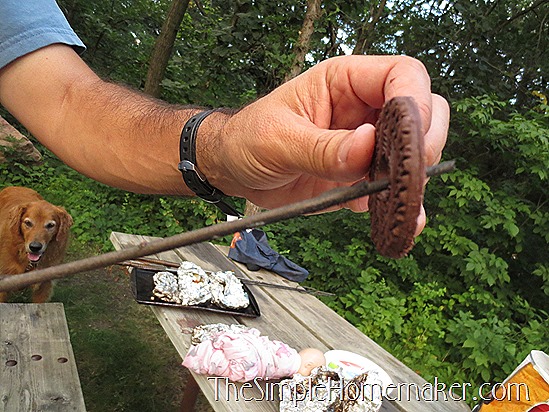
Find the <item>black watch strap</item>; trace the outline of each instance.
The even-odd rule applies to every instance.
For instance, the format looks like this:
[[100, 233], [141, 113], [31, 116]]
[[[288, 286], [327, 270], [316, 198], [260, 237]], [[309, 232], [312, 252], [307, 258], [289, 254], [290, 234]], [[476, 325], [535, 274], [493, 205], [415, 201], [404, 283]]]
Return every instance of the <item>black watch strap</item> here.
[[196, 138], [198, 129], [202, 121], [209, 115], [215, 111], [215, 109], [201, 112], [189, 119], [184, 126], [181, 134], [180, 143], [180, 161], [177, 167], [181, 172], [186, 185], [199, 197], [207, 202], [214, 204], [223, 212], [228, 215], [237, 216], [243, 215], [223, 199], [227, 196], [222, 191], [210, 185], [205, 176], [199, 170], [196, 165]]

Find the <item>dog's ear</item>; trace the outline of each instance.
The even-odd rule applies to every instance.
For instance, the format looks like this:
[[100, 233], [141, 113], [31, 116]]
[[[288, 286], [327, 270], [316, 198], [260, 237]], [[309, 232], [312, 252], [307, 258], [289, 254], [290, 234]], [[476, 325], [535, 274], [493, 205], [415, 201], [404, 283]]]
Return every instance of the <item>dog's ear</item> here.
[[22, 237], [23, 235], [21, 231], [21, 224], [23, 216], [27, 209], [27, 205], [17, 205], [10, 210], [8, 218], [9, 226], [11, 232], [14, 237]]
[[59, 225], [55, 240], [60, 241], [65, 240], [69, 230], [73, 223], [73, 220], [71, 216], [65, 209], [61, 207], [57, 207], [58, 211]]

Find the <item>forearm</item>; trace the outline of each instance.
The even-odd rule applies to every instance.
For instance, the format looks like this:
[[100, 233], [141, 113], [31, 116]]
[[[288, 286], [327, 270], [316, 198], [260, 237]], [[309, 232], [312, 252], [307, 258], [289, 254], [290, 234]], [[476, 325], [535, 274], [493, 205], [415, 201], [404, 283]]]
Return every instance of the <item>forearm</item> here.
[[[182, 129], [186, 121], [201, 110], [197, 108], [181, 108], [152, 99], [118, 85], [103, 82], [98, 80], [96, 85], [83, 86], [78, 84], [67, 97], [67, 107], [82, 107], [86, 117], [82, 119], [74, 111], [67, 109], [63, 118], [70, 121], [60, 124], [60, 128], [56, 134], [66, 140], [55, 144], [64, 152], [58, 151], [56, 155], [66, 160], [69, 165], [95, 179], [116, 187], [140, 193], [179, 194], [192, 194], [187, 188], [177, 167], [179, 160], [179, 142]], [[202, 123], [197, 141], [197, 164], [204, 163], [204, 155], [216, 140], [226, 115], [216, 113]], [[82, 122], [79, 140], [83, 140], [82, 144], [74, 144], [71, 129], [77, 122]], [[89, 167], [93, 164], [101, 165], [101, 171]], [[88, 90], [78, 90], [83, 87]]]
[[[88, 176], [109, 185], [140, 193], [177, 194], [192, 194], [185, 185], [177, 168], [179, 160], [179, 140], [182, 128], [186, 121], [200, 109], [178, 108], [150, 98], [120, 86], [102, 81], [66, 46], [50, 46], [18, 60], [0, 72], [0, 100], [29, 130], [38, 139], [71, 167]], [[197, 158], [197, 163], [204, 162], [204, 156], [216, 138], [228, 115], [216, 112], [204, 122], [200, 129]]]

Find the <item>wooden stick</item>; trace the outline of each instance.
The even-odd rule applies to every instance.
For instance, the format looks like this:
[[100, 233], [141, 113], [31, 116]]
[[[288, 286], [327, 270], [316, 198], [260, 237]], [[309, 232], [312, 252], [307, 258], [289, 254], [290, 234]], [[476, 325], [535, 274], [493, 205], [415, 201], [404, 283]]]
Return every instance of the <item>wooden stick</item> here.
[[[166, 267], [179, 268], [180, 264], [174, 262], [151, 258], [149, 257], [141, 257], [134, 260], [138, 262], [139, 263], [146, 263], [150, 264], [163, 266]], [[122, 265], [127, 264], [128, 266], [132, 266], [130, 261], [128, 265], [126, 262], [121, 262]]]
[[[389, 186], [388, 178], [372, 182], [361, 181], [349, 187], [339, 187], [326, 192], [314, 198], [308, 199], [237, 220], [222, 223], [150, 242], [144, 241], [137, 246], [103, 254], [72, 262], [21, 274], [4, 276], [0, 278], [0, 292], [17, 290], [34, 284], [112, 265], [125, 260], [129, 260], [193, 244], [215, 239], [247, 229], [254, 228], [294, 217], [318, 212], [340, 204], [384, 190]], [[452, 171], [455, 167], [455, 161], [449, 161], [427, 168], [426, 173], [428, 177], [435, 176]]]

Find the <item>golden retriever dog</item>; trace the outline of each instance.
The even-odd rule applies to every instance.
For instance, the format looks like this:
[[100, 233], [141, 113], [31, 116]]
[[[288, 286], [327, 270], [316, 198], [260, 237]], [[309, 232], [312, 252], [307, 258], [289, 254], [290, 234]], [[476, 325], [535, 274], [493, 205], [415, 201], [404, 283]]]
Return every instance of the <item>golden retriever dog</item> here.
[[[73, 222], [72, 217], [61, 207], [56, 206], [48, 202], [34, 190], [27, 187], [7, 187], [0, 191], [0, 275], [10, 275], [23, 273], [32, 270], [52, 266], [62, 262], [68, 242], [69, 229]], [[32, 302], [37, 303], [44, 303], [50, 299], [53, 289], [52, 281], [46, 281], [32, 286]], [[0, 302], [6, 302], [9, 293], [0, 292]]]

